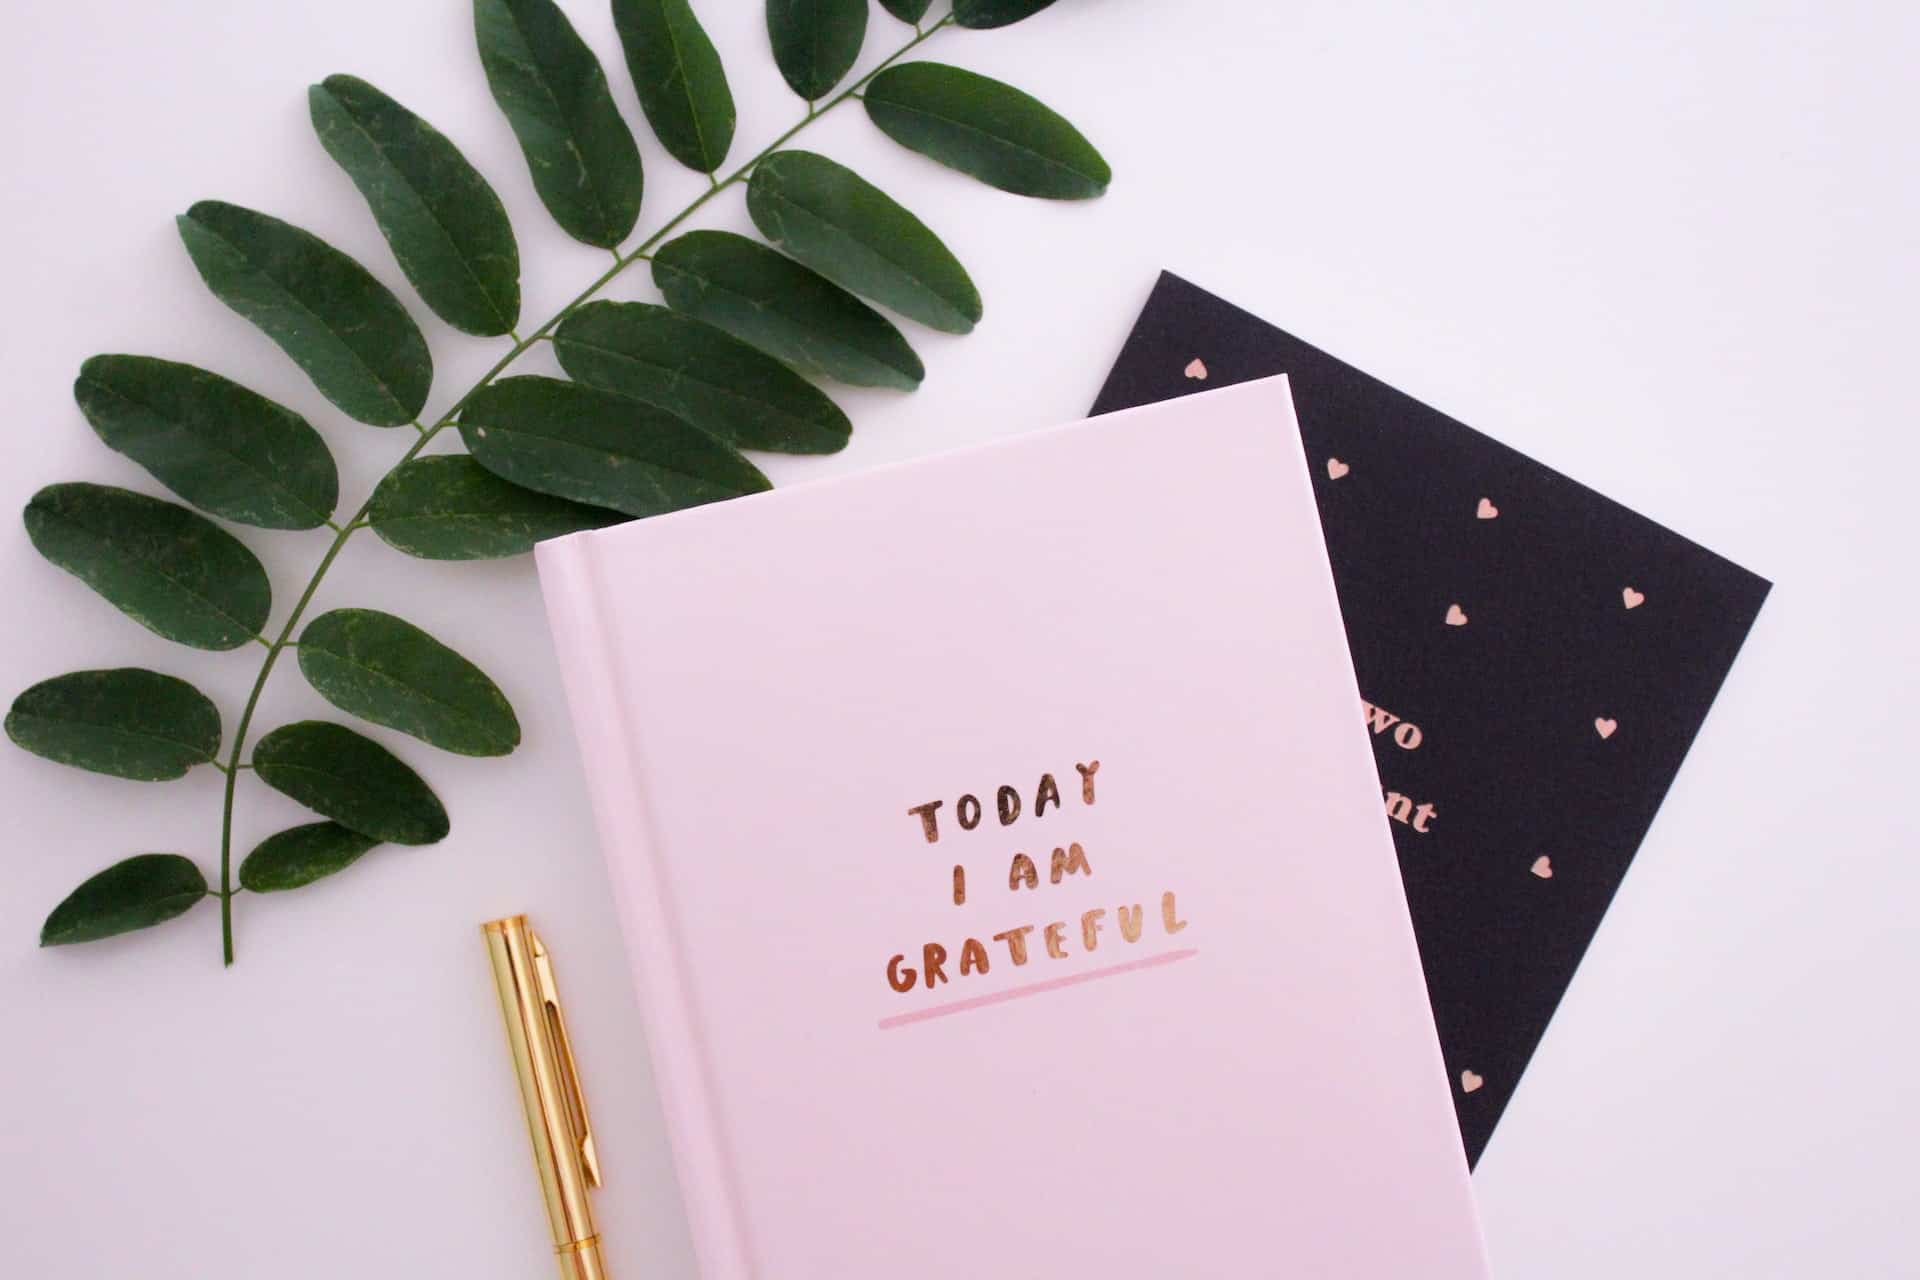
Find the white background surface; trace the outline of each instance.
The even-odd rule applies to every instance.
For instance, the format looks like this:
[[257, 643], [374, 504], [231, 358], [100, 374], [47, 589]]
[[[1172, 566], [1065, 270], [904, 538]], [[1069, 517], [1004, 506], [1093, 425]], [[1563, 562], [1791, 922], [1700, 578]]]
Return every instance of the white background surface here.
[[[916, 207], [971, 267], [988, 319], [966, 340], [910, 330], [931, 371], [918, 395], [847, 395], [858, 430], [843, 456], [767, 467], [781, 483], [948, 449], [1083, 414], [1160, 266], [1168, 266], [1749, 566], [1780, 584], [1475, 1178], [1499, 1276], [1911, 1276], [1917, 1115], [1914, 805], [1914, 410], [1920, 19], [1909, 4], [1388, 4], [1070, 0], [1018, 29], [942, 35], [926, 52], [1025, 85], [1077, 121], [1115, 164], [1113, 191], [1094, 205], [1048, 205], [994, 193], [894, 148], [845, 108], [803, 135]], [[47, 953], [33, 947], [43, 914], [85, 875], [131, 852], [168, 848], [216, 862], [220, 775], [143, 787], [0, 751], [7, 834], [0, 904], [0, 1274], [95, 1277], [545, 1275], [546, 1245], [478, 932], [481, 918], [527, 909], [554, 937], [609, 1171], [600, 1205], [616, 1276], [694, 1276], [529, 561], [435, 566], [357, 536], [317, 602], [394, 608], [455, 644], [497, 677], [519, 708], [527, 744], [509, 760], [465, 761], [391, 738], [448, 800], [454, 834], [437, 848], [378, 851], [346, 875], [290, 896], [239, 902], [239, 964], [223, 973], [212, 904], [147, 935]], [[221, 197], [291, 218], [359, 256], [422, 316], [438, 362], [437, 413], [504, 348], [451, 333], [417, 306], [355, 193], [311, 136], [303, 88], [334, 70], [363, 74], [439, 124], [493, 180], [520, 231], [529, 320], [545, 317], [606, 264], [552, 229], [484, 83], [459, 0], [338, 0], [326, 5], [72, 1], [13, 13], [0, 61], [9, 178], [0, 506], [16, 511], [40, 484], [80, 478], [160, 490], [90, 434], [68, 392], [83, 357], [119, 349], [205, 363], [305, 412], [333, 442], [355, 505], [406, 438], [342, 421], [280, 353], [199, 285], [169, 221], [198, 197]], [[214, 692], [230, 727], [259, 650], [210, 655], [157, 641], [36, 556], [15, 523], [0, 538], [3, 692], [78, 666], [155, 665]], [[726, 60], [740, 108], [739, 159], [795, 117], [750, 0], [695, 0]], [[290, 602], [325, 535], [250, 533]], [[700, 189], [646, 136], [648, 229]], [[244, 786], [237, 845], [303, 818], [291, 801]], [[604, 6], [568, 5], [639, 121]], [[289, 662], [270, 685], [260, 727], [321, 709]], [[876, 10], [869, 61], [904, 30]], [[737, 194], [698, 225], [744, 226]], [[653, 296], [635, 271], [614, 296]]]

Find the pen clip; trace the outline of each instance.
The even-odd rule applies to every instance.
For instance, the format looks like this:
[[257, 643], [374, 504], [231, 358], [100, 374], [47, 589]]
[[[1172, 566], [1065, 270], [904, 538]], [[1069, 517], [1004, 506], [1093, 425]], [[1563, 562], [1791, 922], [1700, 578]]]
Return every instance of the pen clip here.
[[570, 1132], [588, 1184], [596, 1188], [603, 1186], [596, 1148], [563, 1011], [560, 1004], [548, 949], [541, 938], [530, 929], [528, 934], [536, 984], [548, 1035], [555, 1048], [555, 1058], [563, 1078], [561, 1083]]

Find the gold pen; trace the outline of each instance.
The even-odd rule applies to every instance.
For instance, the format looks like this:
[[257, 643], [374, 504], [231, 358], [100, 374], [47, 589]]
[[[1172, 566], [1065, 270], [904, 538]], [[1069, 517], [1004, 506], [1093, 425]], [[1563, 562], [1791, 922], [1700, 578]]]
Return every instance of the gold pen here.
[[586, 1189], [602, 1185], [594, 1141], [557, 992], [549, 950], [521, 915], [488, 922], [482, 926], [497, 986], [509, 1044], [522, 1095], [537, 1168], [563, 1280], [605, 1280], [606, 1273]]

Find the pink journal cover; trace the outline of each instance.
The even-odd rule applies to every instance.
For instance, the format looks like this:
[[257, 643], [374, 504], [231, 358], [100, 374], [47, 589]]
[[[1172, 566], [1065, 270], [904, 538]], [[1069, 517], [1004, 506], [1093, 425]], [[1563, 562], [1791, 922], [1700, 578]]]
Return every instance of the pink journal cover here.
[[542, 544], [537, 557], [705, 1278], [955, 1280], [985, 1276], [1470, 1278], [1486, 1274], [1467, 1175], [1285, 379], [1273, 378], [1027, 436], [978, 450], [746, 498]]

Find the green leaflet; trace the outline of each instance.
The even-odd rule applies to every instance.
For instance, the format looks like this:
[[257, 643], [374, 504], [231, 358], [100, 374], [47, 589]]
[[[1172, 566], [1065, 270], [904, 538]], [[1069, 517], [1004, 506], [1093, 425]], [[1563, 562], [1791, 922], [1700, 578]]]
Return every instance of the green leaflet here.
[[301, 721], [275, 729], [256, 743], [251, 762], [262, 781], [304, 805], [361, 834], [406, 845], [432, 844], [447, 836], [450, 826], [445, 808], [419, 775], [379, 744], [343, 726], [323, 721]]
[[931, 0], [881, 0], [882, 7], [890, 14], [901, 21], [916, 25], [924, 16], [931, 4]]
[[744, 236], [718, 231], [693, 231], [670, 242], [654, 252], [653, 278], [671, 308], [724, 331], [813, 376], [833, 378], [854, 385], [915, 389], [924, 377], [924, 366], [897, 328], [854, 296], [814, 272]]
[[518, 139], [540, 198], [562, 229], [581, 242], [612, 249], [633, 229], [641, 204], [643, 185], [642, 161], [631, 133], [615, 106], [603, 68], [553, 0], [474, 0], [475, 29], [480, 55], [491, 92]]
[[204, 876], [191, 860], [173, 853], [145, 853], [128, 858], [85, 880], [47, 916], [40, 932], [41, 947], [94, 941], [158, 924], [183, 913], [209, 893]]
[[620, 513], [534, 492], [497, 477], [467, 455], [442, 455], [412, 459], [388, 475], [375, 492], [367, 520], [383, 541], [407, 554], [435, 560], [469, 560], [507, 557], [527, 553], [539, 540], [586, 529], [603, 527], [626, 519]]
[[776, 64], [792, 90], [810, 102], [824, 97], [847, 74], [859, 57], [868, 24], [868, 0], [766, 0], [766, 19]]
[[495, 191], [451, 142], [434, 127], [367, 82], [348, 75], [334, 75], [309, 89], [310, 117], [322, 145], [358, 187], [405, 275], [433, 311], [454, 328], [483, 337], [507, 334], [517, 322], [520, 305], [520, 262], [512, 226]]
[[378, 844], [379, 839], [358, 833], [329, 820], [294, 827], [265, 838], [241, 863], [237, 876], [242, 887], [251, 892], [278, 892], [302, 887], [345, 869]]
[[556, 379], [529, 376], [502, 379], [475, 395], [461, 415], [460, 431], [476, 461], [503, 479], [539, 492], [643, 517], [771, 488], [763, 474], [727, 444], [662, 409], [622, 395]]
[[775, 153], [755, 168], [749, 184], [747, 207], [757, 230], [794, 258], [847, 289], [940, 331], [965, 334], [982, 316], [981, 297], [964, 268], [933, 232], [909, 211], [846, 167], [815, 153], [791, 150]]
[[270, 585], [263, 567], [245, 545], [201, 516], [179, 506], [127, 490], [87, 483], [67, 483], [44, 487], [30, 501], [23, 514], [29, 538], [45, 558], [78, 577], [130, 617], [165, 638], [202, 649], [230, 650], [257, 637], [267, 621], [271, 600]]
[[313, 688], [339, 709], [453, 752], [473, 756], [508, 755], [520, 742], [520, 727], [508, 699], [479, 668], [423, 630], [391, 614], [367, 609], [338, 609], [316, 618], [304, 629], [297, 647], [299, 666]]
[[74, 385], [75, 400], [102, 441], [140, 464], [175, 493], [205, 511], [241, 523], [276, 529], [309, 529], [328, 521], [338, 501], [338, 471], [323, 439], [300, 415], [223, 377], [190, 365], [136, 355], [99, 355], [86, 360]]
[[201, 201], [175, 222], [202, 279], [221, 301], [256, 325], [307, 373], [321, 393], [353, 419], [374, 425], [391, 426], [411, 422], [423, 408], [432, 382], [431, 355], [416, 325], [392, 293], [352, 258], [305, 231], [262, 213], [215, 201]]
[[956, 25], [965, 28], [982, 29], [1003, 27], [1021, 21], [1049, 7], [1056, 0], [954, 0], [953, 17]]
[[652, 304], [596, 302], [580, 308], [556, 329], [552, 342], [563, 369], [580, 382], [654, 405], [737, 447], [791, 453], [829, 453], [844, 448], [852, 428], [844, 413], [816, 387], [776, 360], [702, 322]]
[[664, 146], [678, 161], [700, 172], [714, 173], [725, 159], [733, 137], [737, 113], [719, 55], [686, 0], [613, 0], [613, 17], [645, 117]]
[[998, 188], [1017, 194], [1054, 199], [1085, 199], [1103, 194], [1112, 177], [1105, 158], [1066, 120], [1028, 94], [996, 80], [940, 63], [918, 62], [891, 67], [869, 82], [863, 101], [872, 122], [900, 144]]
[[214, 762], [222, 737], [218, 710], [206, 696], [184, 680], [136, 667], [74, 672], [40, 682], [17, 696], [5, 719], [6, 735], [22, 748], [59, 763], [138, 781], [159, 781], [182, 777], [195, 765]]

